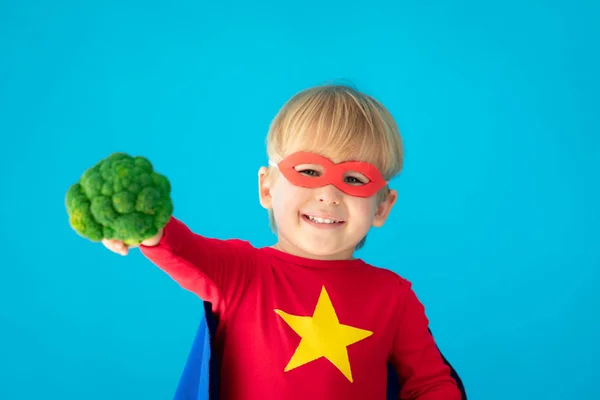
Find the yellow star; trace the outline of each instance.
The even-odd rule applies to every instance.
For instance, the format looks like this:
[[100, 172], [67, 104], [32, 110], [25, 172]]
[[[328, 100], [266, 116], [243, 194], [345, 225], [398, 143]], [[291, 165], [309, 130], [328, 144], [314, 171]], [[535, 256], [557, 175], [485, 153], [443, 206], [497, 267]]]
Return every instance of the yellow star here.
[[373, 332], [341, 324], [340, 323], [324, 285], [312, 317], [291, 315], [276, 309], [275, 311], [301, 338], [300, 343], [285, 369], [286, 372], [320, 358], [324, 357], [340, 370], [349, 381], [353, 382], [347, 347], [372, 335]]

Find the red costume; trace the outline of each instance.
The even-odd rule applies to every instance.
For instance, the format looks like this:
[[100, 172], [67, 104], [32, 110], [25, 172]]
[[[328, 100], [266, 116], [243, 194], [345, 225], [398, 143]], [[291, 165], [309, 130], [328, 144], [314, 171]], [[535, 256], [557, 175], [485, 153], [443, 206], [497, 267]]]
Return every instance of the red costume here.
[[409, 282], [391, 271], [372, 266], [361, 260], [325, 261], [297, 257], [271, 248], [256, 248], [247, 242], [236, 239], [222, 240], [203, 237], [192, 232], [181, 222], [173, 217], [165, 228], [161, 242], [155, 247], [140, 246], [143, 253], [184, 288], [196, 294], [203, 300], [212, 304], [212, 310], [219, 323], [213, 342], [213, 353], [220, 359], [222, 383], [220, 389], [221, 399], [283, 399], [287, 400], [386, 399], [387, 364], [394, 366], [402, 386], [400, 399], [441, 400], [459, 400], [463, 398], [455, 375], [440, 353], [429, 331], [426, 315]]

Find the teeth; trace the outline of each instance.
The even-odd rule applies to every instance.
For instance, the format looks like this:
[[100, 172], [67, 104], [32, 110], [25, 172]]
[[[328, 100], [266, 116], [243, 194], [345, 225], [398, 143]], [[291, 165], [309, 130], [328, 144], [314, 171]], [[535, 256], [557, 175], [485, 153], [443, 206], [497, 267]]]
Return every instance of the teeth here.
[[309, 215], [307, 217], [312, 221], [318, 223], [332, 224], [333, 223], [338, 223], [341, 221], [339, 221], [323, 218], [314, 217]]

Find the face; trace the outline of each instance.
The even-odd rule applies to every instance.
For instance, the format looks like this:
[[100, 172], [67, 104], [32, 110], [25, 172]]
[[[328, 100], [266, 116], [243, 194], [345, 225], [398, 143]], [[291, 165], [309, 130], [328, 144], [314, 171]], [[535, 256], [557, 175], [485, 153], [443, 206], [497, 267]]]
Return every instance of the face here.
[[262, 207], [272, 210], [277, 225], [278, 235], [277, 248], [292, 254], [308, 258], [323, 259], [350, 259], [358, 242], [364, 238], [372, 226], [378, 227], [383, 225], [396, 199], [396, 192], [392, 190], [385, 201], [378, 203], [377, 192], [386, 184], [377, 169], [370, 164], [357, 162], [336, 163], [312, 153], [296, 153], [276, 165], [280, 173], [273, 179], [267, 179], [267, 169], [263, 167], [259, 171], [259, 194]]

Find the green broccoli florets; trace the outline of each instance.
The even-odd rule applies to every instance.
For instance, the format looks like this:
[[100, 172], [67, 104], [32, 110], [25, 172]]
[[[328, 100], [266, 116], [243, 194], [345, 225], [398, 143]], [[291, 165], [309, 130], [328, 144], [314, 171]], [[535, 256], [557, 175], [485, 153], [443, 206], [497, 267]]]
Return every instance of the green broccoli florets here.
[[121, 240], [130, 245], [137, 245], [154, 235], [167, 224], [173, 212], [173, 205], [170, 196], [171, 188], [168, 179], [164, 176], [155, 172], [151, 163], [144, 157], [133, 157], [125, 153], [114, 153], [83, 173], [79, 181], [69, 188], [66, 195], [66, 207], [71, 227], [80, 235], [95, 242], [100, 241], [104, 238]]

